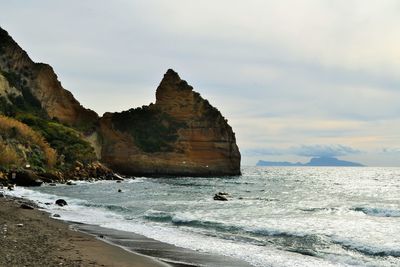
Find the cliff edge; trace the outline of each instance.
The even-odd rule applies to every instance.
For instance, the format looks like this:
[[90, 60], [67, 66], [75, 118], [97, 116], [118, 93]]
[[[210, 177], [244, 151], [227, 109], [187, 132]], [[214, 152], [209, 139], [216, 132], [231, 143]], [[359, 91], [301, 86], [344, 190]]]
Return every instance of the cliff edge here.
[[84, 108], [74, 97], [71, 92], [63, 88], [51, 66], [43, 63], [36, 63], [32, 61], [28, 55], [12, 38], [5, 30], [0, 27], [0, 75], [0, 79], [5, 76], [20, 98], [12, 99], [8, 99], [9, 102], [17, 106], [21, 106], [22, 101], [25, 107], [31, 110], [24, 110], [30, 112], [39, 110], [50, 119], [55, 119], [70, 126], [87, 128], [87, 125], [92, 125], [98, 120], [98, 116], [94, 111]]

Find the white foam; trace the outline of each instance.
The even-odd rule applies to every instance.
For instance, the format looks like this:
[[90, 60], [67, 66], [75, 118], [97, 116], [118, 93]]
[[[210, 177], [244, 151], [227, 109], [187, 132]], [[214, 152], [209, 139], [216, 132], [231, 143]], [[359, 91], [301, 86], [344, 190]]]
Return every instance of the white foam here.
[[68, 206], [60, 207], [53, 205], [45, 205], [46, 202], [54, 202], [59, 196], [37, 192], [32, 190], [20, 187], [16, 187], [14, 191], [7, 191], [6, 194], [11, 196], [22, 197], [35, 201], [43, 208], [52, 214], [60, 214], [62, 220], [99, 225], [99, 226], [137, 233], [160, 241], [182, 247], [200, 251], [219, 254], [244, 260], [255, 266], [313, 266], [346, 266], [339, 263], [333, 263], [323, 259], [316, 258], [279, 250], [270, 247], [236, 243], [227, 240], [223, 240], [194, 233], [182, 231], [172, 227], [164, 227], [154, 224], [144, 224], [140, 222], [130, 221], [124, 220], [123, 216], [106, 210], [101, 208], [86, 207], [82, 205], [86, 202], [82, 200], [63, 197], [68, 203]]

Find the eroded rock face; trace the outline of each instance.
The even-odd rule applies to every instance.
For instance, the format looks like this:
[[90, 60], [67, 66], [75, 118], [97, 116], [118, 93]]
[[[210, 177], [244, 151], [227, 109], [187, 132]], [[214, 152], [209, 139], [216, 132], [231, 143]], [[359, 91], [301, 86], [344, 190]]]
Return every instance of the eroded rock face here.
[[109, 165], [112, 169], [126, 174], [159, 175], [183, 175], [200, 176], [223, 175], [240, 175], [240, 153], [236, 143], [235, 135], [225, 119], [217, 109], [212, 106], [205, 100], [185, 81], [180, 79], [179, 75], [172, 70], [168, 70], [156, 91], [156, 103], [148, 106], [119, 113], [106, 113], [100, 121], [100, 132], [103, 138], [102, 161]]
[[[29, 104], [34, 106], [35, 104], [40, 105], [50, 118], [56, 118], [61, 122], [73, 126], [85, 126], [96, 123], [98, 116], [94, 111], [85, 108], [75, 99], [71, 93], [63, 88], [51, 66], [41, 63], [36, 63], [31, 60], [26, 52], [10, 37], [6, 31], [0, 28], [0, 68], [2, 76], [6, 76], [11, 84], [7, 87], [12, 88], [16, 88]], [[18, 92], [13, 93], [18, 95]]]

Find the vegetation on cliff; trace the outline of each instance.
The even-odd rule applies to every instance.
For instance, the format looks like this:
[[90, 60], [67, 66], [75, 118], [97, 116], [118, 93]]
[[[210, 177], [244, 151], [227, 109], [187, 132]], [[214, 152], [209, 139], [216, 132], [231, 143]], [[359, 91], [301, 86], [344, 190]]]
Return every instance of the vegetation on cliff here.
[[143, 107], [129, 110], [119, 113], [114, 113], [112, 117], [112, 121], [115, 128], [120, 131], [127, 132], [132, 136], [136, 145], [142, 150], [147, 153], [164, 152], [168, 152], [173, 151], [174, 147], [173, 144], [178, 138], [178, 131], [185, 123], [179, 122], [167, 114], [155, 108], [144, 106]]
[[82, 139], [79, 132], [71, 128], [56, 122], [47, 120], [27, 114], [17, 116], [17, 119], [28, 125], [43, 136], [48, 143], [56, 150], [61, 157], [59, 164], [61, 167], [65, 165], [69, 167], [77, 161], [85, 163], [89, 163], [96, 160], [96, 156], [94, 150], [90, 144]]
[[41, 135], [26, 125], [14, 119], [0, 115], [0, 166], [6, 169], [14, 168], [16, 169], [25, 167], [26, 165], [30, 165], [32, 169], [42, 171], [54, 167], [57, 161], [57, 152], [52, 148], [50, 146]]

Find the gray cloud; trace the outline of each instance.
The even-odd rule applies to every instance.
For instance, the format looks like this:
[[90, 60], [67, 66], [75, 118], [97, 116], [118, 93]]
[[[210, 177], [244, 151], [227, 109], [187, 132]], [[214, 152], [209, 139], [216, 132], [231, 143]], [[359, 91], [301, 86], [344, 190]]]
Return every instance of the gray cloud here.
[[400, 154], [400, 148], [383, 148], [382, 151], [383, 153], [392, 154]]
[[269, 155], [267, 156], [283, 155], [286, 153], [284, 149], [272, 148], [260, 148], [258, 149], [244, 149], [246, 150], [242, 151], [242, 155], [247, 156], [264, 156]]
[[307, 145], [303, 145], [299, 147], [294, 147], [289, 150], [291, 150], [293, 154], [300, 156], [311, 157], [333, 157], [344, 156], [361, 153], [361, 151], [347, 146], [339, 145], [311, 145], [313, 146]]

